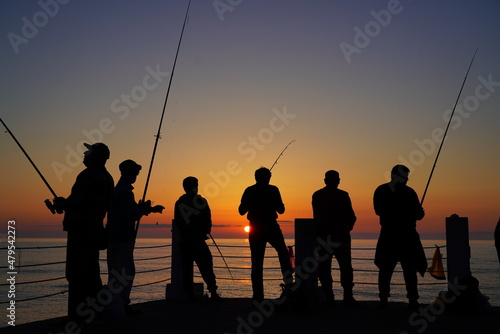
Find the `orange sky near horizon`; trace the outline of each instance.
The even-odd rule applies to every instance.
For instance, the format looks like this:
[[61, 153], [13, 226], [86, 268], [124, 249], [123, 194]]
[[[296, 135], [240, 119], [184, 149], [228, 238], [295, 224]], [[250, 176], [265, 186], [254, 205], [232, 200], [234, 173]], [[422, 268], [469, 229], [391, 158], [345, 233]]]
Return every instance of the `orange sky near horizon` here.
[[[247, 186], [253, 184], [253, 168], [259, 164], [255, 164], [244, 172], [222, 179], [223, 172], [219, 171], [219, 178], [214, 178], [214, 174], [196, 173], [194, 169], [191, 173], [162, 176], [163, 185], [157, 181], [158, 175], [154, 167], [147, 198], [153, 200], [154, 204], [163, 204], [166, 208], [163, 214], [152, 214], [142, 219], [139, 237], [171, 237], [169, 225], [173, 217], [173, 203], [183, 193], [181, 184], [183, 176], [194, 175], [200, 179], [200, 193], [207, 198], [211, 207], [214, 227], [213, 232], [214, 237], [225, 238], [245, 238], [247, 233], [242, 230], [248, 223], [246, 216], [240, 216], [237, 211], [241, 195]], [[19, 237], [62, 237], [62, 215], [52, 215], [42, 202], [46, 198], [51, 198], [50, 194], [26, 159], [18, 153], [10, 159], [15, 162], [9, 172], [23, 177], [9, 177], [3, 184], [5, 189], [9, 189], [9, 196], [2, 199], [5, 209], [2, 215], [7, 219], [16, 219]], [[444, 233], [445, 218], [455, 213], [469, 218], [470, 231], [481, 232], [493, 231], [497, 220], [497, 213], [485, 199], [494, 198], [496, 188], [480, 189], [483, 196], [476, 196], [476, 203], [466, 194], [457, 194], [455, 190], [446, 188], [450, 181], [438, 171], [430, 186], [424, 205], [426, 217], [418, 223], [419, 233]], [[284, 234], [289, 238], [293, 238], [295, 218], [312, 218], [311, 199], [312, 193], [323, 186], [323, 174], [318, 168], [313, 183], [311, 177], [302, 180], [298, 171], [291, 167], [300, 162], [299, 158], [294, 157], [294, 143], [288, 149], [274, 168], [271, 183], [279, 186], [287, 211], [278, 218]], [[374, 213], [372, 205], [372, 194], [377, 185], [385, 182], [381, 173], [377, 176], [341, 171], [341, 183], [339, 187], [349, 192], [357, 218], [353, 233], [379, 233], [378, 217]], [[52, 184], [59, 196], [68, 196], [73, 180], [69, 177], [61, 184]], [[421, 198], [421, 191], [426, 180], [424, 176], [416, 173], [415, 177], [410, 176], [409, 185], [414, 187]], [[135, 186], [136, 200], [142, 196], [147, 165], [144, 167]], [[117, 161], [111, 159], [107, 165], [117, 183], [119, 176], [116, 170]], [[25, 189], [34, 189], [27, 193]], [[76, 169], [72, 175], [76, 176]], [[205, 170], [201, 165], [200, 170]]]

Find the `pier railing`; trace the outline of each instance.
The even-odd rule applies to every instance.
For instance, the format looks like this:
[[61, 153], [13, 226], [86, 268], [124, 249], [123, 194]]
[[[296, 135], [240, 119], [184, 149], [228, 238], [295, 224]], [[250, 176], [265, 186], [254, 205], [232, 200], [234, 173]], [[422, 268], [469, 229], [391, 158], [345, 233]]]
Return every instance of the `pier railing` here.
[[[167, 282], [171, 282], [170, 272], [173, 266], [167, 265], [168, 266], [152, 269], [136, 271], [136, 279], [149, 273], [165, 271], [167, 278], [159, 280], [154, 280], [132, 286], [134, 289]], [[156, 261], [166, 259], [171, 259], [172, 255], [165, 255], [164, 249], [172, 248], [172, 243], [152, 246], [137, 246], [135, 250], [150, 249], [154, 250], [162, 249], [158, 256], [146, 257], [143, 258], [139, 257], [135, 259], [135, 263], [141, 263], [145, 261]], [[65, 264], [65, 261], [58, 261], [27, 264], [23, 264], [23, 256], [19, 256], [16, 267], [21, 271], [27, 268], [46, 268], [49, 266], [55, 267], [54, 272], [64, 273], [63, 269], [57, 270], [57, 266]], [[235, 271], [245, 271], [245, 274], [239, 275], [235, 278], [230, 277], [229, 274], [217, 275], [217, 280], [248, 281], [250, 277], [251, 266], [229, 266], [229, 269]], [[15, 282], [19, 286], [48, 284], [57, 281], [66, 281], [65, 277], [60, 274], [57, 276], [36, 280]], [[356, 272], [373, 273], [373, 280], [361, 282], [354, 282], [355, 285], [377, 285], [377, 278], [378, 270], [374, 269], [363, 269], [368, 266], [357, 268], [355, 265], [354, 270]], [[47, 298], [67, 293], [68, 289], [52, 293], [21, 299], [16, 299], [16, 303], [27, 302], [39, 299]], [[31, 251], [66, 248], [65, 244], [57, 246], [25, 247], [15, 249], [21, 254]], [[274, 271], [276, 275], [272, 277], [267, 276], [264, 280], [277, 281], [283, 280], [279, 271], [279, 267], [268, 266], [263, 269], [270, 272]], [[375, 254], [375, 248], [357, 248], [355, 247], [351, 249], [354, 256], [358, 252], [374, 251]], [[250, 259], [250, 255], [223, 255], [228, 259]], [[373, 263], [374, 259], [367, 257], [359, 257], [353, 256], [351, 260]], [[220, 244], [218, 248], [237, 248], [248, 249], [248, 246], [228, 245]], [[424, 282], [419, 282], [419, 285], [445, 285], [447, 281], [438, 281], [434, 283]], [[222, 273], [228, 268], [216, 264], [220, 261], [215, 260], [214, 269], [219, 269]], [[221, 256], [215, 249], [211, 249], [214, 259], [221, 258]], [[277, 259], [277, 255], [267, 255], [265, 259]], [[332, 270], [339, 271], [338, 267], [334, 263]], [[0, 288], [9, 285], [9, 283], [1, 283]], [[434, 245], [423, 249], [435, 249]], [[404, 285], [404, 283], [392, 283], [392, 285]], [[0, 266], [0, 269], [6, 269], [8, 266]], [[101, 275], [107, 276], [107, 272], [101, 272]], [[0, 304], [5, 304], [9, 301], [0, 301]], [[202, 278], [198, 273], [194, 278]], [[0, 251], [6, 250], [6, 247], [1, 247]], [[100, 259], [101, 263], [106, 261], [106, 259]], [[211, 244], [208, 246], [212, 248], [216, 246]], [[442, 245], [438, 247], [446, 247], [446, 245]], [[395, 270], [395, 272], [401, 272], [401, 270]], [[246, 275], [246, 279], [241, 277]]]

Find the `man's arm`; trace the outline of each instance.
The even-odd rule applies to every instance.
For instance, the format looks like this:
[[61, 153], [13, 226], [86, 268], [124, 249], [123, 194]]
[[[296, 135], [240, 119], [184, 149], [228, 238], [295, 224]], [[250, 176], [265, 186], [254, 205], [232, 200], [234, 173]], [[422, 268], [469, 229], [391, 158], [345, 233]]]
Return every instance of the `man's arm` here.
[[315, 192], [312, 196], [312, 200], [311, 202], [313, 214], [313, 218], [314, 220], [318, 219], [318, 206], [317, 193]]
[[374, 192], [373, 201], [374, 208], [376, 215], [380, 216], [385, 214], [383, 190], [380, 185]]
[[275, 186], [276, 192], [276, 203], [275, 211], [280, 214], [283, 214], [285, 211], [285, 207], [283, 202], [281, 196], [279, 189], [276, 187]]
[[346, 193], [346, 206], [348, 223], [350, 228], [350, 230], [352, 230], [357, 219], [357, 218], [353, 209], [352, 204], [350, 197], [348, 193]]
[[209, 234], [211, 233], [212, 223], [211, 214], [211, 210], [206, 199], [203, 199], [204, 203], [204, 208], [202, 209], [203, 219], [204, 234]]
[[238, 208], [238, 211], [240, 215], [244, 215], [249, 211], [248, 202], [248, 190], [246, 189], [243, 194], [241, 199], [240, 204]]
[[411, 188], [413, 195], [414, 199], [413, 200], [415, 209], [415, 218], [416, 220], [420, 220], [424, 218], [425, 214], [425, 212], [419, 201], [418, 196], [414, 190], [412, 189]]

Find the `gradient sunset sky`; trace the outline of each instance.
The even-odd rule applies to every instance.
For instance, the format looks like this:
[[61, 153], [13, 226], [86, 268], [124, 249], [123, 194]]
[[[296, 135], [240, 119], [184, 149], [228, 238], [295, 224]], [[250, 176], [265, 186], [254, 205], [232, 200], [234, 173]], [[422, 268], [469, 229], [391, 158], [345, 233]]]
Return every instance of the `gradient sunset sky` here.
[[[293, 236], [293, 219], [312, 217], [311, 194], [323, 185], [324, 172], [333, 168], [341, 174], [340, 188], [349, 192], [358, 219], [353, 233], [377, 233], [380, 227], [371, 202], [375, 187], [386, 182], [391, 167], [401, 162], [411, 168], [409, 185], [422, 195], [453, 106], [474, 51], [479, 47], [424, 202], [426, 217], [417, 225], [420, 233], [444, 233], [445, 218], [455, 213], [469, 218], [471, 232], [492, 231], [500, 215], [500, 2], [492, 0], [403, 1], [263, 0], [192, 0], [167, 107], [147, 198], [167, 207], [162, 215], [153, 214], [143, 219], [139, 237], [169, 237], [174, 202], [182, 193], [182, 179], [188, 175], [199, 177], [201, 194], [207, 198], [212, 209], [214, 237], [243, 237], [247, 218], [236, 213], [243, 190], [254, 182], [253, 171], [262, 166], [270, 167], [286, 145], [294, 140], [273, 169], [272, 183], [280, 188], [287, 212], [279, 217], [286, 236]], [[136, 198], [141, 198], [188, 0], [96, 1], [40, 0], [0, 2], [1, 68], [0, 114], [59, 196], [67, 197], [77, 175], [82, 169], [82, 143], [101, 141], [108, 145], [112, 153], [107, 167], [117, 183], [119, 178], [118, 163], [131, 158], [144, 167], [135, 186]], [[0, 233], [5, 233], [8, 219], [16, 219], [17, 237], [62, 237], [61, 215], [53, 215], [44, 207], [44, 199], [53, 197], [10, 136], [2, 130], [0, 142], [1, 167], [0, 180]]]

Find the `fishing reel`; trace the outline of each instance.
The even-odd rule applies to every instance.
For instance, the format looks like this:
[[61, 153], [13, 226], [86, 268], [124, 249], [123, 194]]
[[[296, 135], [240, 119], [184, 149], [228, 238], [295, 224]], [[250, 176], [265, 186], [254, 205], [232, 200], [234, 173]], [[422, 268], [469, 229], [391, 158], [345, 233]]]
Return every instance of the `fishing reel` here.
[[53, 213], [51, 214], [62, 214], [64, 211], [61, 205], [57, 205], [54, 203], [53, 203], [48, 199], [47, 198], [44, 202], [49, 210]]

